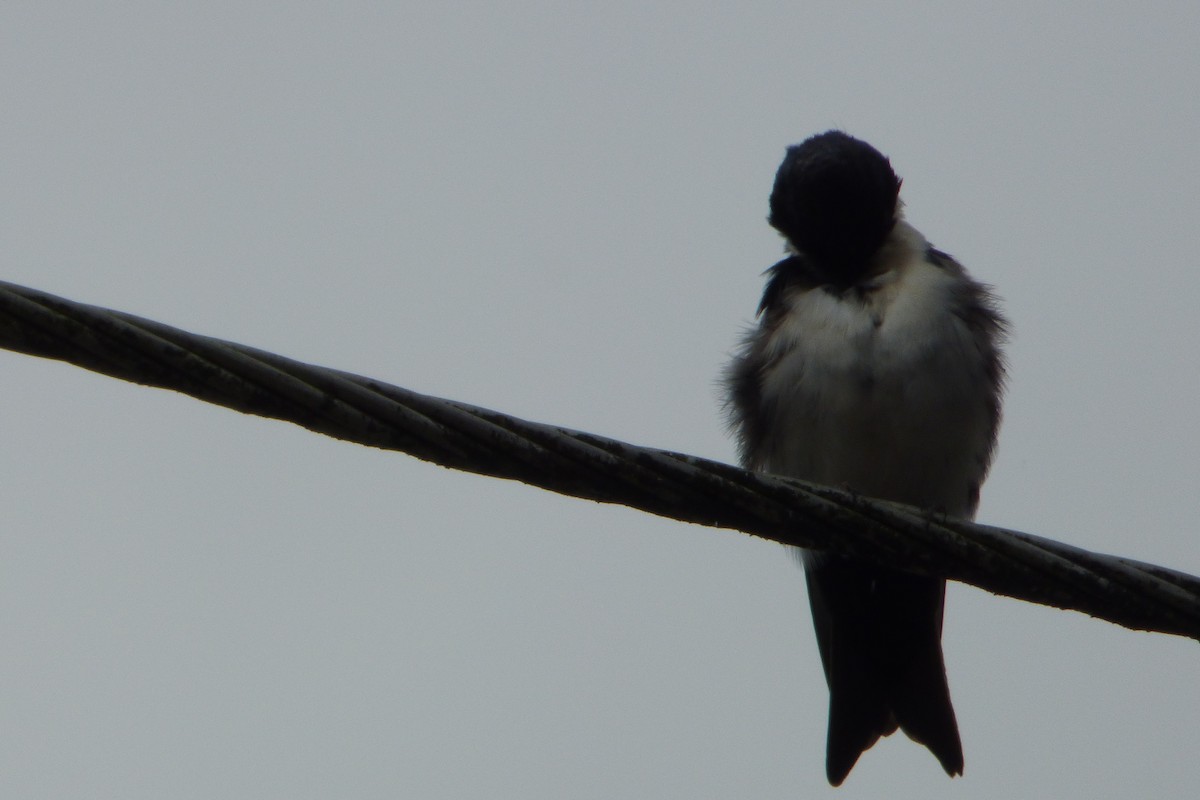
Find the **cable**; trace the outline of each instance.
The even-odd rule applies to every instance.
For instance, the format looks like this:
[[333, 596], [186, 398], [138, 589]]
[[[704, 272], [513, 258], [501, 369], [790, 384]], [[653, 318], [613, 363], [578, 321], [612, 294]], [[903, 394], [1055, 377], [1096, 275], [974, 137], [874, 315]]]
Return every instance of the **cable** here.
[[749, 472], [730, 465], [528, 421], [461, 403], [423, 395], [360, 376], [310, 365], [242, 345], [188, 333], [157, 322], [0, 282], [0, 347], [65, 362], [136, 383], [175, 390], [237, 411], [288, 421], [332, 437], [408, 454], [443, 466], [521, 482], [568, 495], [627, 506], [682, 521], [742, 531], [781, 543], [851, 555], [915, 573], [945, 577], [1026, 601], [1083, 612], [1130, 628], [1200, 638], [1200, 578], [1154, 565], [1098, 554], [1021, 532], [981, 525], [802, 481]]

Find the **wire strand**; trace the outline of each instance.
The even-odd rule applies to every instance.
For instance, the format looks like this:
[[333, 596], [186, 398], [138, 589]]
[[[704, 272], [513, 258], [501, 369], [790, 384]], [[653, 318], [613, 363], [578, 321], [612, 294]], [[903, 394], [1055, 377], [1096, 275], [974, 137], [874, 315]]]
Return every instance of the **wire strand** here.
[[331, 437], [401, 452], [442, 466], [521, 482], [563, 494], [631, 507], [676, 520], [741, 531], [784, 544], [850, 555], [919, 574], [941, 576], [1029, 602], [1078, 611], [1128, 627], [1200, 639], [1200, 578], [1155, 565], [1091, 552], [1026, 533], [977, 524], [802, 481], [755, 473], [698, 457], [633, 445], [588, 433], [526, 421], [490, 410], [424, 395], [361, 376], [310, 365], [238, 344], [194, 334], [132, 315], [76, 302], [0, 281], [0, 347], [64, 362], [139, 384], [170, 389], [241, 412], [288, 421]]

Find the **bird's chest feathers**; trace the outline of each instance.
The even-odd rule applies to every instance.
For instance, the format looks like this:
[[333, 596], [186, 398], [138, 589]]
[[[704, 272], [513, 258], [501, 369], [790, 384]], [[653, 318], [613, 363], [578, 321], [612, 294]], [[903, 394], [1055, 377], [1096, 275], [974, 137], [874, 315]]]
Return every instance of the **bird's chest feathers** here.
[[768, 394], [784, 394], [796, 391], [841, 395], [844, 402], [868, 402], [880, 394], [902, 388], [924, 376], [958, 347], [957, 320], [950, 312], [951, 279], [935, 266], [923, 263], [886, 273], [867, 285], [838, 292], [820, 288], [795, 293], [787, 298], [787, 312], [770, 336], [767, 359], [773, 365], [766, 376]]
[[875, 278], [872, 282], [839, 293], [820, 288], [792, 292], [786, 299], [786, 312], [769, 335], [762, 381], [764, 411], [774, 416], [774, 429], [780, 433], [768, 459], [768, 470], [829, 483], [846, 483], [866, 493], [926, 505], [944, 504], [941, 498], [924, 496], [924, 486], [907, 486], [914, 470], [958, 469], [984, 419], [982, 367], [965, 322], [953, 311], [954, 276], [922, 259], [914, 258]]

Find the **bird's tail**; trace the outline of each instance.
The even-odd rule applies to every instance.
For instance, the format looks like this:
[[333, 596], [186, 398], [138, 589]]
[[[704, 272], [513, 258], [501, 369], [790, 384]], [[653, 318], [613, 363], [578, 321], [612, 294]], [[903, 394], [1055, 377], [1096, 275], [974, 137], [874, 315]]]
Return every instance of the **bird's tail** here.
[[837, 786], [843, 782], [863, 752], [898, 729], [931, 751], [950, 776], [963, 773], [962, 749], [947, 682], [940, 640], [944, 586], [942, 580], [900, 573], [845, 559], [824, 559], [805, 564], [816, 632], [830, 692], [826, 770], [830, 784]]
[[910, 738], [928, 748], [938, 760], [947, 774], [953, 777], [963, 773], [964, 761], [961, 742], [947, 681], [940, 639], [916, 653], [907, 674], [898, 682], [891, 698], [891, 705], [900, 729]]

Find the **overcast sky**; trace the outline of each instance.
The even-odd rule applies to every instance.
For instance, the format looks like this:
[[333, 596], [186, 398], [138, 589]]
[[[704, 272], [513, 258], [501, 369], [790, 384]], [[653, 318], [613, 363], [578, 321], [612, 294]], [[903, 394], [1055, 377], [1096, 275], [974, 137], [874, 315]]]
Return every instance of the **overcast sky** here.
[[[771, 180], [786, 145], [834, 126], [886, 152], [903, 179], [909, 221], [1000, 293], [1015, 330], [1005, 423], [979, 519], [1198, 573], [1200, 306], [1199, 4], [1171, 3], [850, 4], [846, 3], [8, 3], [0, 5], [0, 279], [516, 415], [731, 462], [716, 377], [752, 313], [782, 243], [765, 222]], [[929, 752], [897, 735], [868, 751], [839, 791], [823, 777], [827, 701], [800, 571], [781, 547], [732, 532], [705, 529], [455, 472], [35, 358], [0, 351], [5, 391], [0, 473], [0, 784], [8, 797], [235, 798], [799, 798], [1184, 797], [1200, 786], [1200, 654], [1189, 640], [1143, 633], [953, 584], [948, 594], [944, 648], [966, 756], [966, 777], [948, 780]]]

